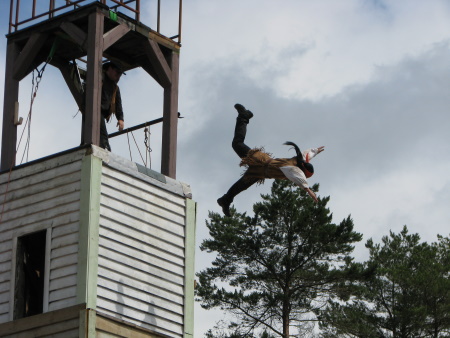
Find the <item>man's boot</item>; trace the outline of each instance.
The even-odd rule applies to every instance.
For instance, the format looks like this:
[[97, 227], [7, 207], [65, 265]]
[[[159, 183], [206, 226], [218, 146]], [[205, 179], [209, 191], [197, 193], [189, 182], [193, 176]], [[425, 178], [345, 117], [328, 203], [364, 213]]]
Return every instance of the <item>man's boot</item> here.
[[245, 108], [244, 106], [238, 103], [234, 106], [238, 112], [240, 117], [241, 117], [247, 120], [247, 123], [253, 117], [253, 113]]
[[256, 178], [243, 176], [236, 182], [231, 186], [227, 193], [217, 200], [217, 202], [222, 208], [224, 215], [229, 217], [231, 216], [230, 211], [230, 206], [234, 199], [234, 197], [251, 186], [259, 180]]

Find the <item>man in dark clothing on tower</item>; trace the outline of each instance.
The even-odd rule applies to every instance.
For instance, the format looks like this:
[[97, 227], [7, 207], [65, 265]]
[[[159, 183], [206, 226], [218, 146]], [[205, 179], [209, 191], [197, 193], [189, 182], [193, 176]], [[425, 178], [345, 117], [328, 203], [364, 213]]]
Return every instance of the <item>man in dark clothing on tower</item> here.
[[262, 149], [257, 148], [251, 149], [244, 143], [249, 120], [253, 117], [253, 113], [240, 104], [236, 104], [235, 107], [238, 113], [232, 147], [241, 159], [241, 166], [248, 167], [243, 176], [235, 183], [231, 187], [226, 194], [217, 200], [223, 211], [226, 216], [230, 216], [230, 205], [233, 201], [234, 197], [257, 182], [262, 183], [266, 178], [281, 179], [288, 179], [305, 190], [316, 202], [318, 201], [316, 195], [309, 187], [306, 178], [311, 177], [314, 172], [314, 168], [309, 162], [312, 158], [324, 150], [324, 146], [317, 148], [309, 149], [302, 154], [298, 146], [291, 142], [287, 142], [284, 144], [294, 146], [298, 156], [291, 158], [273, 158]]
[[100, 146], [105, 149], [111, 151], [111, 149], [108, 138], [108, 134], [106, 126], [106, 122], [109, 122], [112, 115], [115, 115], [117, 119], [117, 125], [120, 132], [124, 127], [124, 116], [122, 107], [122, 103], [119, 86], [117, 85], [123, 72], [122, 66], [118, 63], [114, 62], [108, 62], [103, 65], [102, 89], [101, 104], [101, 113], [102, 115], [100, 129]]
[[[106, 126], [106, 122], [109, 122], [112, 115], [115, 115], [117, 119], [117, 125], [120, 131], [124, 129], [124, 116], [122, 107], [122, 103], [119, 86], [117, 85], [123, 72], [123, 69], [120, 63], [110, 61], [102, 65], [102, 91], [101, 100], [100, 137], [100, 147], [101, 147], [111, 152], [111, 149], [108, 138], [108, 134]], [[84, 113], [85, 107], [85, 93], [84, 93], [81, 111], [82, 113], [82, 133], [81, 145], [85, 144], [84, 139], [84, 133], [85, 117]]]

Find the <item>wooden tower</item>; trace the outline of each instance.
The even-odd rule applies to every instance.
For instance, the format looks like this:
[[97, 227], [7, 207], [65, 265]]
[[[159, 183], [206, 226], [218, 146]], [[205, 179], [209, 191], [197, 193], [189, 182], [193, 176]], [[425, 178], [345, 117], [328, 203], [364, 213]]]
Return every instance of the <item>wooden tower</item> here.
[[[28, 0], [33, 11], [31, 17], [24, 19], [18, 15], [20, 1], [12, 0], [11, 5], [10, 31], [7, 37], [7, 49], [0, 182], [0, 337], [193, 337], [194, 266], [196, 207], [189, 186], [176, 180], [176, 159], [179, 59], [181, 29], [176, 37], [167, 37], [159, 33], [159, 13], [157, 30], [153, 30], [140, 22], [140, 0], [49, 0], [48, 12], [37, 14], [37, 0]], [[163, 134], [160, 173], [125, 159], [99, 147], [99, 135], [102, 63], [104, 59], [121, 62], [127, 69], [141, 67], [164, 88]], [[85, 145], [21, 165], [16, 165], [17, 122], [16, 113], [20, 81], [39, 65], [46, 61], [60, 70], [77, 104], [85, 103], [83, 134]], [[72, 59], [86, 58], [85, 89], [74, 79]]]

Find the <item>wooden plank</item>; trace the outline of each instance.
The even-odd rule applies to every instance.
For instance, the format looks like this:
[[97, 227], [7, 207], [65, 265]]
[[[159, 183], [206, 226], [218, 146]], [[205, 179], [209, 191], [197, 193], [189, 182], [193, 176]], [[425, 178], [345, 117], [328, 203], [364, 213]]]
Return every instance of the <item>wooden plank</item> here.
[[113, 335], [121, 337], [146, 338], [164, 338], [168, 336], [163, 336], [156, 333], [150, 332], [139, 327], [123, 321], [119, 321], [108, 318], [98, 315], [96, 319], [96, 338], [109, 338]]
[[70, 212], [62, 214], [59, 214], [59, 210], [43, 212], [39, 215], [35, 214], [35, 218], [23, 218], [15, 220], [1, 221], [5, 229], [1, 234], [0, 239], [0, 248], [4, 245], [10, 245], [10, 241], [13, 235], [17, 235], [19, 233], [29, 233], [41, 230], [49, 226], [49, 224], [57, 224], [70, 223], [79, 220], [79, 206], [74, 204], [74, 209]]
[[19, 56], [14, 64], [14, 68], [13, 75], [16, 80], [21, 81], [24, 77], [30, 73], [32, 67], [31, 66], [35, 60], [36, 56], [40, 51], [44, 44], [48, 38], [48, 34], [38, 33], [33, 33], [28, 40], [21, 52]]
[[140, 262], [132, 257], [128, 257], [113, 250], [109, 248], [100, 247], [102, 248], [99, 251], [99, 256], [109, 259], [111, 263], [114, 262], [116, 267], [119, 268], [123, 265], [131, 267], [134, 269], [143, 271], [150, 275], [156, 276], [163, 281], [168, 283], [172, 283], [180, 285], [184, 285], [183, 277], [157, 267], [151, 264], [144, 265]]
[[99, 208], [100, 202], [100, 186], [102, 167], [102, 160], [92, 155], [83, 158], [82, 171], [82, 178], [80, 202], [81, 213], [80, 218], [79, 247], [78, 257], [77, 290], [77, 302], [86, 303], [88, 308], [96, 308], [97, 292], [96, 283], [97, 285], [98, 253], [98, 228], [100, 216], [100, 212]]
[[67, 21], [63, 21], [60, 26], [61, 29], [70, 36], [71, 39], [80, 46], [83, 50], [87, 49], [87, 33], [77, 26], [72, 22]]
[[81, 149], [64, 155], [55, 157], [39, 162], [34, 165], [25, 166], [18, 169], [12, 171], [9, 178], [9, 173], [3, 173], [0, 177], [0, 185], [9, 181], [7, 180], [13, 181], [22, 178], [40, 173], [45, 173], [49, 170], [56, 168], [62, 169], [61, 168], [74, 162], [78, 163], [79, 169], [81, 166], [81, 160], [84, 156], [86, 152], [86, 149]]
[[148, 182], [144, 182], [140, 179], [131, 176], [124, 172], [105, 166], [103, 167], [102, 184], [108, 185], [112, 187], [119, 186], [124, 187], [125, 191], [131, 190], [133, 195], [146, 195], [148, 194], [157, 196], [162, 199], [178, 205], [184, 207], [185, 203], [185, 197], [174, 193], [170, 189], [170, 184], [163, 184], [163, 187], [152, 184]]
[[170, 337], [182, 337], [183, 332], [181, 323], [170, 321], [163, 317], [157, 317], [145, 311], [137, 311], [126, 307], [120, 308], [120, 315], [118, 315], [117, 311], [120, 304], [112, 302], [108, 299], [102, 299], [104, 298], [98, 300], [101, 305], [97, 307], [98, 312], [105, 313], [113, 317], [119, 318], [153, 331], [167, 335]]
[[[138, 229], [143, 232], [148, 234], [148, 236], [159, 239], [160, 243], [169, 244], [166, 247], [168, 251], [172, 246], [182, 248], [184, 247], [184, 229], [177, 224], [164, 219], [161, 219], [151, 214], [144, 214], [140, 215], [140, 219], [133, 218], [132, 215], [124, 214], [113, 208], [110, 209], [105, 206], [101, 207], [101, 215], [100, 224], [101, 226], [110, 227], [115, 223], [123, 225], [127, 225], [131, 228]], [[161, 247], [161, 244], [156, 246]]]
[[[113, 283], [118, 283], [118, 281], [121, 281], [131, 288], [139, 290], [145, 290], [148, 294], [153, 296], [155, 299], [159, 299], [173, 303], [181, 305], [184, 303], [184, 297], [182, 293], [182, 289], [179, 285], [171, 290], [167, 289], [165, 284], [155, 284], [155, 281], [160, 283], [160, 280], [154, 279], [147, 279], [141, 280], [134, 278], [130, 275], [124, 275], [119, 271], [113, 270], [109, 270], [100, 266], [99, 269], [99, 285], [104, 287], [109, 288], [106, 283], [112, 282]], [[176, 289], [176, 292], [172, 291]]]
[[[184, 199], [172, 194], [167, 193], [161, 189], [142, 189], [145, 184], [135, 185], [114, 179], [103, 174], [102, 181], [102, 185], [108, 188], [115, 190], [120, 194], [129, 195], [135, 198], [153, 203], [161, 207], [181, 215], [185, 215], [185, 206]], [[131, 183], [137, 183], [136, 181]]]
[[[127, 280], [114, 281], [102, 278], [99, 278], [98, 286], [109, 291], [117, 294], [119, 299], [123, 295], [129, 297], [134, 300], [137, 300], [141, 302], [154, 305], [158, 307], [177, 314], [183, 314], [183, 303], [179, 304], [170, 301], [166, 299], [161, 298], [149, 293], [144, 289], [138, 289], [130, 287]], [[127, 303], [125, 304], [131, 308], [133, 306], [133, 302]]]
[[169, 65], [172, 71], [171, 85], [164, 88], [164, 101], [162, 141], [161, 164], [161, 173], [174, 179], [176, 179], [176, 169], [177, 147], [177, 136], [178, 114], [178, 97], [179, 75], [179, 54], [175, 53], [172, 53], [169, 58]]
[[2, 336], [15, 335], [16, 338], [20, 333], [29, 331], [32, 332], [44, 326], [51, 325], [54, 323], [64, 322], [64, 321], [73, 319], [78, 318], [80, 310], [86, 306], [84, 304], [80, 304], [74, 306], [57, 311], [50, 312], [37, 315], [12, 321], [4, 324], [0, 324], [0, 332], [2, 332]]
[[0, 292], [8, 292], [9, 294], [10, 289], [11, 285], [10, 287], [10, 282], [3, 282], [1, 283], [0, 284]]
[[69, 255], [56, 258], [51, 260], [51, 264], [50, 268], [53, 269], [51, 270], [72, 265], [76, 265], [78, 261], [78, 253], [74, 253]]
[[[74, 223], [70, 223], [59, 225], [52, 227], [52, 238], [55, 239], [59, 237], [68, 235], [69, 234], [78, 233], [79, 229], [79, 223], [77, 222], [72, 222]], [[52, 255], [56, 253], [58, 251], [52, 250]]]
[[[18, 102], [19, 88], [19, 81], [13, 78], [13, 71], [15, 62], [19, 54], [19, 46], [13, 41], [8, 39], [7, 44], [5, 72], [4, 99], [3, 112], [2, 137], [2, 141], [0, 170], [10, 170], [15, 164], [17, 137], [17, 127], [14, 122], [14, 117], [16, 102]], [[8, 177], [8, 173], [2, 176]]]
[[75, 182], [73, 184], [46, 190], [40, 193], [33, 195], [24, 196], [18, 199], [14, 199], [6, 203], [5, 204], [3, 213], [5, 214], [10, 212], [16, 217], [20, 217], [32, 213], [36, 210], [40, 210], [57, 207], [66, 204], [79, 201], [80, 190], [79, 183]]
[[197, 212], [196, 210], [197, 206], [195, 202], [187, 198], [186, 203], [186, 225], [185, 258], [185, 285], [184, 318], [184, 327], [185, 337], [189, 336], [194, 337], [194, 305], [195, 297], [194, 293], [195, 285], [195, 254], [196, 246], [195, 242], [196, 236], [196, 218]]
[[48, 312], [49, 294], [50, 271], [50, 267], [49, 265], [51, 253], [52, 231], [51, 227], [46, 230], [46, 238], [45, 257], [44, 276], [44, 280], [43, 301], [43, 313]]
[[130, 31], [129, 27], [123, 24], [120, 24], [103, 35], [103, 50], [106, 50], [120, 39]]
[[101, 72], [103, 45], [104, 17], [101, 13], [94, 12], [89, 15], [88, 43], [87, 54], [87, 69], [86, 92], [86, 100], [85, 123], [83, 130], [83, 139], [85, 144], [93, 144], [98, 146], [100, 143], [100, 122], [101, 114], [100, 110], [101, 100], [101, 86], [102, 76]]
[[63, 247], [77, 243], [78, 243], [79, 239], [79, 234], [77, 233], [72, 233], [74, 234], [69, 234], [55, 238], [52, 240], [53, 248], [58, 248]]
[[[145, 234], [142, 234], [143, 237], [136, 237], [129, 233], [134, 231], [128, 228], [124, 227], [119, 226], [119, 228], [111, 229], [105, 228], [103, 225], [100, 229], [100, 236], [116, 242], [121, 243], [130, 247], [134, 247], [135, 249], [146, 253], [149, 255], [155, 256], [159, 259], [165, 261], [169, 261], [179, 266], [184, 266], [184, 255], [177, 255], [173, 252], [165, 248], [159, 248], [162, 247], [160, 242], [157, 242], [153, 245], [146, 241]], [[131, 231], [129, 232], [125, 230], [129, 229]]]
[[[177, 257], [184, 258], [184, 238], [175, 234], [159, 228], [151, 224], [147, 224], [138, 220], [135, 220], [127, 215], [116, 213], [119, 219], [101, 218], [101, 228], [108, 229], [128, 234], [130, 238], [138, 238], [152, 247], [156, 248], [162, 252], [168, 253]], [[133, 221], [136, 223], [128, 223], [127, 220]], [[141, 223], [142, 227], [138, 227]], [[139, 225], [136, 227], [133, 225]]]
[[56, 279], [64, 277], [64, 276], [73, 275], [77, 273], [77, 265], [72, 265], [70, 266], [66, 266], [61, 268], [55, 269], [51, 269], [50, 274], [50, 279]]
[[9, 319], [9, 310], [8, 308], [7, 312], [3, 313], [2, 311], [1, 304], [0, 307], [0, 324], [3, 323], [7, 322]]
[[52, 291], [49, 295], [49, 300], [52, 302], [58, 301], [70, 298], [75, 299], [76, 295], [76, 287], [70, 287], [68, 288], [64, 288]]
[[75, 273], [74, 275], [70, 275], [55, 279], [50, 280], [50, 283], [49, 290], [52, 291], [59, 289], [75, 286], [77, 285], [77, 276]]
[[[31, 190], [25, 189], [25, 194], [36, 193], [42, 191], [43, 188], [38, 185], [45, 181], [51, 187], [57, 187], [69, 183], [75, 182], [80, 180], [81, 162], [75, 162], [59, 167], [53, 168], [49, 168], [43, 171], [39, 171], [26, 175], [16, 175], [16, 170], [11, 174], [11, 178], [8, 184], [8, 194], [9, 194], [18, 190], [22, 190], [25, 185]], [[6, 179], [0, 187], [2, 194], [5, 192], [7, 180]], [[7, 177], [2, 175], [2, 179]]]
[[1, 253], [0, 256], [0, 262], [3, 262], [11, 260], [11, 248], [12, 247], [8, 246], [8, 250]]
[[145, 265], [151, 263], [152, 266], [159, 268], [166, 271], [180, 276], [184, 275], [184, 265], [179, 265], [169, 260], [164, 260], [159, 257], [155, 254], [140, 250], [135, 247], [124, 245], [117, 241], [113, 241], [106, 237], [100, 235], [99, 244], [101, 247], [114, 248], [114, 251], [123, 255], [132, 257], [142, 263], [138, 265]]
[[59, 69], [63, 78], [73, 97], [77, 105], [79, 110], [84, 114], [84, 93], [82, 89], [81, 82], [78, 81], [77, 78], [74, 78], [74, 67], [78, 66], [71, 64], [66, 60], [59, 60], [53, 57], [51, 64]]
[[55, 248], [53, 248], [51, 254], [50, 259], [63, 256], [70, 254], [77, 253], [78, 251], [78, 243], [74, 243], [76, 244], [73, 244], [61, 247]]
[[9, 292], [2, 292], [4, 293], [0, 293], [0, 303], [5, 303], [9, 301], [9, 296], [10, 296]]
[[[184, 214], [180, 214], [176, 212], [181, 210], [175, 210], [175, 212], [169, 209], [162, 207], [157, 203], [150, 203], [146, 201], [137, 199], [132, 196], [120, 194], [106, 186], [102, 186], [101, 204], [110, 207], [118, 208], [117, 210], [131, 215], [135, 217], [142, 213], [152, 214], [159, 217], [170, 221], [174, 223], [184, 225], [185, 218]], [[164, 206], [169, 207], [169, 203]]]
[[134, 280], [137, 284], [141, 283], [145, 285], [152, 285], [156, 292], [158, 292], [162, 297], [163, 293], [162, 290], [175, 295], [182, 297], [184, 290], [183, 285], [168, 283], [157, 276], [153, 276], [143, 271], [136, 270], [132, 267], [120, 264], [120, 262], [118, 266], [111, 267], [110, 260], [106, 257], [99, 257], [99, 276], [112, 279], [117, 278], [128, 278], [130, 283]]
[[[181, 216], [160, 208], [157, 205], [141, 203], [136, 207], [131, 204], [125, 203], [119, 200], [106, 195], [101, 195], [101, 206], [107, 209], [111, 209], [142, 220], [143, 221], [149, 220], [149, 222], [155, 226], [163, 229], [167, 231], [170, 231], [179, 236], [184, 236], [184, 217]], [[148, 205], [148, 209], [144, 208]]]
[[63, 309], [78, 304], [76, 298], [69, 298], [57, 301], [56, 301], [49, 303], [49, 311], [54, 311]]
[[11, 271], [5, 271], [3, 272], [4, 271], [0, 272], [0, 283], [7, 282], [9, 282], [11, 279]]
[[18, 218], [18, 213], [11, 215], [6, 215], [12, 217], [5, 217], [1, 224], [5, 226], [6, 230], [2, 235], [4, 235], [3, 239], [6, 239], [11, 236], [14, 231], [18, 235], [20, 235], [41, 230], [49, 226], [56, 217], [60, 217], [63, 222], [68, 222], [78, 218], [79, 206], [79, 202], [72, 202], [52, 209], [39, 211], [33, 214], [27, 215], [23, 213], [20, 213]]
[[7, 319], [3, 321], [0, 321], [0, 323], [5, 322], [11, 320], [9, 319], [10, 305], [10, 301], [3, 303], [0, 304], [0, 315], [5, 318]]
[[160, 85], [164, 88], [166, 88], [170, 86], [172, 82], [172, 71], [167, 62], [159, 46], [156, 42], [151, 39], [147, 39], [146, 41], [143, 41], [143, 47], [147, 57], [152, 65], [156, 73], [158, 78], [156, 79]]

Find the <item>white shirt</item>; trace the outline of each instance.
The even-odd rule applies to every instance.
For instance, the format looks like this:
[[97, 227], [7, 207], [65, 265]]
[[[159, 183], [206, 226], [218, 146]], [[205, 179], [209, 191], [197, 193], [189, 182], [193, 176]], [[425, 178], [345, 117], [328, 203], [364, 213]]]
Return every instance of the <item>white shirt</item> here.
[[[295, 184], [307, 190], [309, 187], [306, 177], [303, 171], [299, 167], [295, 166], [285, 166], [279, 168], [287, 178]], [[303, 152], [303, 159], [309, 164], [310, 160], [318, 154], [318, 148], [313, 148], [307, 150]]]

